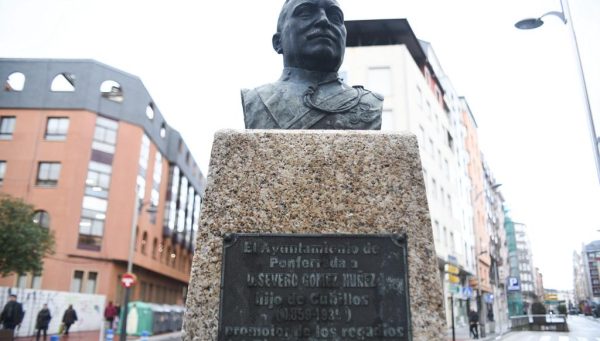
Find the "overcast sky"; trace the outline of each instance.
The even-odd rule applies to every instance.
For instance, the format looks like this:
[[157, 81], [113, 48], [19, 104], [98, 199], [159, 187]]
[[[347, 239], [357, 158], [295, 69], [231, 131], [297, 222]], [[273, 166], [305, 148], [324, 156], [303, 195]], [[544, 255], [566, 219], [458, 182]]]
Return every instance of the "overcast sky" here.
[[[466, 97], [477, 121], [482, 149], [515, 220], [528, 225], [533, 245], [535, 265], [543, 272], [546, 288], [572, 288], [572, 252], [586, 242], [600, 238], [600, 188], [593, 161], [591, 142], [575, 56], [569, 29], [555, 17], [546, 17], [544, 27], [530, 31], [519, 31], [512, 26], [517, 20], [560, 10], [560, 0], [340, 0], [347, 19], [407, 18], [416, 36], [431, 43], [443, 67], [459, 94]], [[140, 77], [169, 124], [181, 132], [203, 172], [207, 174], [212, 137], [216, 130], [226, 128], [243, 129], [239, 89], [255, 86], [278, 79], [282, 59], [271, 49], [271, 39], [282, 0], [189, 1], [113, 0], [0, 0], [0, 57], [39, 58], [91, 58]], [[593, 112], [600, 112], [600, 52], [598, 45], [600, 33], [600, 0], [579, 0], [572, 2], [572, 13], [585, 69]], [[595, 114], [596, 125], [600, 127], [600, 114]]]

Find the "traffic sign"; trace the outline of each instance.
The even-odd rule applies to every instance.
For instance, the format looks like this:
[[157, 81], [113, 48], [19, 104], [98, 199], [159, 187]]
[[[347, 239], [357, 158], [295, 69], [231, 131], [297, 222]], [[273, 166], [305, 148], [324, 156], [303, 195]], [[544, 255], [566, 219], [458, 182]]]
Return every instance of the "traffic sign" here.
[[508, 280], [508, 285], [507, 290], [510, 291], [520, 291], [521, 289], [518, 277], [509, 277]]
[[121, 276], [121, 285], [126, 288], [129, 288], [135, 285], [137, 281], [137, 277], [132, 273], [126, 273]]
[[447, 274], [449, 282], [455, 284], [460, 283], [460, 277], [451, 274]]
[[446, 272], [450, 274], [457, 275], [458, 275], [460, 271], [458, 267], [450, 264], [446, 264], [445, 267]]

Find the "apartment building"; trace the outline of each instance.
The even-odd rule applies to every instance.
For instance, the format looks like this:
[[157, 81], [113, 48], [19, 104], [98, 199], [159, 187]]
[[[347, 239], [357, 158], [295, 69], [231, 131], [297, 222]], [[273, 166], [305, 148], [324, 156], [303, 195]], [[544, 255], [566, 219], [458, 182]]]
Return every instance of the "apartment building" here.
[[[474, 264], [472, 255], [473, 239], [469, 193], [470, 182], [466, 168], [467, 158], [461, 142], [466, 133], [461, 122], [460, 100], [444, 73], [430, 44], [417, 39], [406, 19], [377, 20], [346, 21], [348, 34], [346, 54], [341, 74], [349, 84], [360, 84], [385, 96], [382, 131], [409, 131], [417, 136], [427, 193], [433, 234], [440, 272], [440, 280], [443, 285], [447, 320], [450, 325], [451, 309], [454, 309], [455, 321], [459, 324], [467, 324], [467, 309], [471, 296], [467, 279], [473, 274]], [[450, 306], [450, 296], [454, 297], [455, 306]]]
[[0, 76], [4, 82], [0, 95], [0, 192], [22, 199], [36, 207], [35, 222], [53, 231], [56, 238], [56, 253], [45, 259], [43, 272], [38, 274], [16, 274], [0, 279], [0, 286], [105, 294], [108, 300], [120, 302], [122, 298], [121, 275], [125, 273], [130, 256], [138, 282], [132, 293], [132, 298], [151, 302], [181, 304], [186, 293], [205, 182], [204, 177], [179, 133], [168, 125], [156, 104], [138, 77], [92, 60], [18, 59], [0, 59]]

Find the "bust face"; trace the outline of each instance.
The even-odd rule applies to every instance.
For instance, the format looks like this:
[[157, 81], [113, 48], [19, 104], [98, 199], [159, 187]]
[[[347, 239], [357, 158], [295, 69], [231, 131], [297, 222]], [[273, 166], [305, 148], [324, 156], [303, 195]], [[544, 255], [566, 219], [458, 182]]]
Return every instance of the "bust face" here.
[[335, 0], [289, 0], [283, 7], [278, 27], [278, 31], [273, 38], [273, 45], [276, 51], [284, 55], [284, 67], [295, 67], [314, 71], [331, 72], [337, 71], [342, 64], [346, 41], [346, 30], [344, 23], [343, 12]]

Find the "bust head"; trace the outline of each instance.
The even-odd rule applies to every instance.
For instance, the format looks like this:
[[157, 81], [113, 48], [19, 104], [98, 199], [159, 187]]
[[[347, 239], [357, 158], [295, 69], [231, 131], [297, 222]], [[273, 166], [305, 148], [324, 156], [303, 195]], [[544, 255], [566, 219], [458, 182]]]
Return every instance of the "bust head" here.
[[273, 37], [273, 46], [276, 52], [283, 55], [284, 67], [294, 67], [308, 70], [326, 72], [334, 72], [338, 70], [343, 60], [346, 41], [346, 30], [344, 23], [343, 13], [336, 0], [286, 0], [280, 13], [276, 32]]

